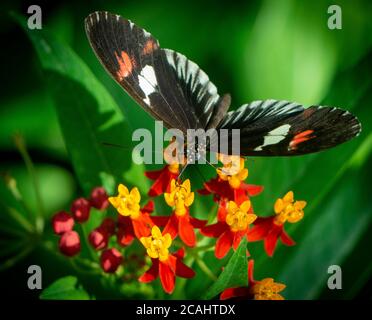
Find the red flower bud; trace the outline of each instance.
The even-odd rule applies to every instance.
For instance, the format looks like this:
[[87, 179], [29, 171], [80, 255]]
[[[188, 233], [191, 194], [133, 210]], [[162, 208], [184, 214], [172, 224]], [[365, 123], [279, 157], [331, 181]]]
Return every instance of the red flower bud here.
[[109, 249], [107, 249], [102, 252], [100, 260], [101, 266], [103, 270], [107, 273], [114, 273], [118, 268], [122, 261], [123, 260], [122, 255], [117, 249], [113, 248]]
[[55, 214], [52, 219], [52, 226], [55, 234], [61, 235], [64, 233], [72, 230], [74, 225], [74, 220], [72, 216], [66, 212], [62, 211]]
[[109, 205], [108, 196], [104, 188], [102, 187], [97, 187], [93, 189], [91, 194], [90, 201], [91, 205], [95, 208], [102, 210], [106, 209]]
[[110, 218], [105, 218], [102, 223], [101, 226], [109, 235], [111, 235], [115, 233], [116, 225], [116, 223], [114, 219]]
[[89, 218], [90, 208], [90, 204], [88, 200], [84, 198], [77, 198], [73, 203], [71, 209], [71, 211], [76, 221], [80, 222], [81, 223], [87, 221]]
[[100, 227], [98, 227], [91, 232], [88, 239], [90, 244], [91, 244], [94, 249], [99, 250], [106, 248], [108, 243], [109, 238], [109, 234], [108, 233], [104, 228]]
[[61, 252], [62, 253], [67, 256], [73, 256], [79, 253], [81, 247], [80, 246], [80, 239], [79, 234], [75, 231], [68, 231], [63, 234], [60, 239], [59, 244], [59, 248]]

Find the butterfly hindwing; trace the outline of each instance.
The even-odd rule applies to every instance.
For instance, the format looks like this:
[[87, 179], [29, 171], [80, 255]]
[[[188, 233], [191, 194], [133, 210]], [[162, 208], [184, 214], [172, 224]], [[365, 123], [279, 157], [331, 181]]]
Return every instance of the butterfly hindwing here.
[[148, 112], [157, 120], [163, 120], [165, 127], [181, 129], [184, 133], [188, 129], [205, 128], [213, 113], [214, 107], [220, 98], [214, 85], [203, 71], [194, 63], [181, 54], [168, 49], [161, 49], [158, 42], [151, 34], [127, 20], [117, 15], [106, 12], [95, 12], [88, 16], [85, 23], [87, 34], [92, 47], [102, 64], [119, 84]]
[[299, 155], [316, 152], [333, 147], [339, 144], [347, 141], [359, 134], [361, 127], [357, 118], [347, 111], [338, 108], [318, 106], [312, 106], [305, 109], [302, 105], [285, 101], [269, 100], [263, 101], [255, 101], [249, 104], [244, 105], [237, 110], [229, 112], [219, 126], [220, 129], [240, 129], [240, 149], [241, 155], [250, 156], [288, 156]]

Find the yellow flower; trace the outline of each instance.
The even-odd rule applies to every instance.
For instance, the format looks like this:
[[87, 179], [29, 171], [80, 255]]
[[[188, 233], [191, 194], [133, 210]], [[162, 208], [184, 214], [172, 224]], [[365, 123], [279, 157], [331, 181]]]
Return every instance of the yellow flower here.
[[251, 289], [255, 300], [284, 300], [283, 296], [279, 295], [278, 293], [284, 290], [286, 286], [283, 284], [279, 283], [275, 283], [273, 279], [271, 278], [266, 278], [264, 279], [256, 282]]
[[218, 159], [224, 164], [222, 168], [217, 169], [217, 173], [221, 180], [228, 181], [232, 188], [239, 188], [241, 181], [245, 180], [248, 176], [248, 169], [243, 167], [245, 166], [244, 162], [244, 158], [237, 156], [229, 156], [221, 154]]
[[276, 215], [274, 221], [276, 224], [281, 225], [287, 221], [291, 223], [294, 223], [299, 221], [303, 218], [304, 214], [303, 210], [307, 203], [304, 201], [294, 201], [294, 195], [292, 191], [290, 191], [282, 198], [280, 198], [275, 202], [274, 209]]
[[191, 192], [191, 185], [189, 179], [185, 180], [182, 184], [178, 184], [174, 178], [171, 182], [170, 193], [164, 193], [165, 200], [168, 205], [175, 208], [175, 213], [180, 216], [184, 215], [186, 212], [186, 207], [189, 207], [193, 203], [194, 199], [194, 192]]
[[157, 226], [154, 226], [151, 231], [151, 236], [139, 238], [141, 242], [147, 250], [147, 254], [152, 258], [157, 259], [157, 258], [161, 261], [167, 261], [169, 254], [169, 248], [172, 244], [172, 240], [171, 236], [168, 232], [163, 236], [160, 230]]
[[125, 216], [129, 216], [133, 219], [139, 218], [140, 213], [140, 207], [139, 203], [141, 199], [141, 196], [138, 189], [135, 187], [129, 192], [128, 188], [122, 184], [119, 184], [118, 189], [118, 196], [114, 197], [109, 197], [110, 202], [117, 210], [121, 215]]
[[226, 222], [230, 227], [231, 231], [235, 232], [247, 230], [248, 226], [256, 220], [257, 216], [254, 214], [249, 214], [248, 212], [251, 207], [251, 202], [249, 200], [245, 201], [239, 206], [233, 201], [229, 201], [227, 209]]

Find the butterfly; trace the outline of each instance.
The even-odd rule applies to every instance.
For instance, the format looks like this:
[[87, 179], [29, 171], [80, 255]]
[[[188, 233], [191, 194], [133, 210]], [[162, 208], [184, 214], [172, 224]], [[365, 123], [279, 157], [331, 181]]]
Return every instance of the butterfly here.
[[107, 12], [94, 12], [85, 19], [85, 27], [88, 39], [97, 57], [108, 72], [137, 103], [155, 119], [163, 122], [167, 128], [177, 128], [186, 134], [188, 129], [227, 129], [229, 133], [234, 129], [240, 129], [240, 156], [292, 156], [318, 152], [335, 146], [351, 139], [361, 133], [361, 125], [357, 118], [349, 112], [336, 107], [322, 106], [311, 106], [307, 108], [295, 102], [272, 100], [255, 101], [243, 105], [234, 111], [228, 111], [231, 100], [230, 94], [219, 95], [216, 87], [209, 79], [208, 75], [196, 64], [180, 53], [160, 47], [159, 42], [148, 32], [118, 15]]

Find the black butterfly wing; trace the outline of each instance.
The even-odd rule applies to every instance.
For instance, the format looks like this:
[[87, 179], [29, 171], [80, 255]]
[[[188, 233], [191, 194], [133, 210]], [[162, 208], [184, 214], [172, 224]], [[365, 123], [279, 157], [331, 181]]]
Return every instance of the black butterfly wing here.
[[85, 23], [86, 32], [92, 48], [103, 65], [116, 81], [148, 112], [157, 120], [162, 120], [167, 128], [176, 128], [182, 130], [185, 134], [187, 129], [205, 128], [215, 112], [215, 107], [220, 99], [216, 88], [205, 73], [194, 63], [181, 54], [167, 49], [161, 49], [157, 40], [149, 33], [131, 22], [117, 15], [106, 12], [94, 12], [87, 17]]
[[263, 101], [255, 101], [249, 104], [244, 105], [235, 111], [228, 112], [220, 124], [218, 129], [240, 129], [240, 151], [241, 155], [250, 156], [289, 156], [306, 154], [316, 152], [333, 147], [339, 144], [347, 141], [358, 135], [361, 130], [361, 125], [357, 118], [349, 112], [338, 108], [321, 106], [312, 106], [305, 109], [302, 105], [286, 101], [268, 100]]

